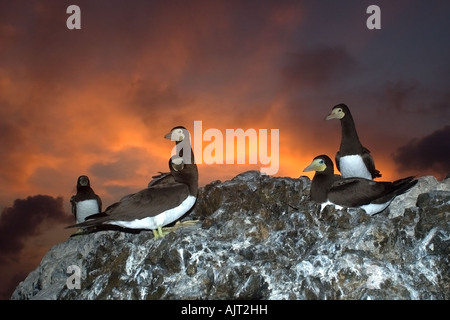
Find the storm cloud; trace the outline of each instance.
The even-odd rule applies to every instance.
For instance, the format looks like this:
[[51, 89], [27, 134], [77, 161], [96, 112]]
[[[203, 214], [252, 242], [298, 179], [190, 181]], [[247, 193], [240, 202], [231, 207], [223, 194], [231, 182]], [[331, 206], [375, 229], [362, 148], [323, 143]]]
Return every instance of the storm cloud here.
[[36, 195], [30, 196], [25, 199], [16, 199], [11, 207], [4, 208], [0, 217], [0, 249], [2, 260], [10, 255], [14, 256], [19, 255], [24, 246], [26, 241], [31, 237], [37, 236], [46, 231], [41, 228], [44, 223], [68, 224], [73, 222], [73, 218], [63, 210], [63, 197], [56, 198], [46, 195]]
[[421, 171], [432, 170], [439, 174], [443, 178], [446, 174], [450, 173], [450, 126], [446, 126], [443, 128], [435, 131], [429, 135], [418, 139], [413, 139], [407, 144], [398, 148], [396, 152], [393, 154], [393, 158], [399, 169], [403, 171], [409, 169]]

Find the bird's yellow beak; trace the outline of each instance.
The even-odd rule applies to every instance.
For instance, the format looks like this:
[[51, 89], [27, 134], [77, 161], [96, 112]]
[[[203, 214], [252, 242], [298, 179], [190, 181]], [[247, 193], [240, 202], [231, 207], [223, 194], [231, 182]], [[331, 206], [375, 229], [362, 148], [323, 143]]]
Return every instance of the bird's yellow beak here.
[[316, 171], [323, 171], [327, 168], [326, 167], [325, 163], [323, 163], [323, 160], [319, 159], [314, 159], [313, 162], [304, 169], [303, 172]]

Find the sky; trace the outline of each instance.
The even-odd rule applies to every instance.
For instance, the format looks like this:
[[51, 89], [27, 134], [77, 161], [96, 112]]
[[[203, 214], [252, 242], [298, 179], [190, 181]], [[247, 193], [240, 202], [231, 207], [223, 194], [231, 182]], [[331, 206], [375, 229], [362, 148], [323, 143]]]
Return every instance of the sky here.
[[[74, 222], [68, 199], [76, 192], [77, 177], [85, 173], [106, 207], [125, 195], [146, 187], [152, 175], [165, 170], [174, 144], [163, 137], [173, 127], [181, 125], [190, 130], [199, 170], [201, 187], [215, 180], [227, 180], [244, 171], [270, 169], [269, 175], [283, 177], [313, 176], [302, 171], [316, 155], [327, 154], [333, 158], [340, 144], [340, 122], [323, 120], [335, 104], [344, 103], [350, 107], [362, 145], [370, 149], [383, 180], [393, 180], [409, 175], [432, 175], [441, 181], [450, 171], [450, 3], [446, 0], [410, 0], [382, 1], [346, 0], [273, 1], [255, 0], [242, 1], [54, 0], [0, 1], [0, 151], [0, 299], [9, 299], [15, 287], [33, 270], [51, 247], [67, 240], [73, 231], [63, 227]], [[234, 149], [227, 135], [239, 130], [253, 134], [241, 163], [237, 163], [240, 150]], [[380, 29], [368, 29], [367, 22], [374, 12], [367, 13], [367, 8], [374, 4], [380, 8]], [[66, 12], [71, 4], [80, 8], [78, 21], [73, 11]], [[68, 29], [68, 22], [77, 22], [81, 28]]]

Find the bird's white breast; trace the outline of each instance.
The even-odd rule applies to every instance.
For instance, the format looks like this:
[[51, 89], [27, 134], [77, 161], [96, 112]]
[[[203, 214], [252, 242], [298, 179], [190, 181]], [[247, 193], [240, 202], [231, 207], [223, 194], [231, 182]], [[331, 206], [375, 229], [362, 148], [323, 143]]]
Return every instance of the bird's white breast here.
[[355, 177], [359, 177], [368, 179], [372, 180], [372, 176], [365, 165], [361, 156], [359, 155], [347, 155], [349, 156], [344, 156], [340, 158], [340, 170], [341, 174], [344, 178]]
[[[387, 202], [382, 204], [369, 204], [360, 206], [367, 214], [372, 215], [376, 214], [380, 212], [386, 208], [390, 203], [390, 201]], [[340, 210], [345, 208], [341, 206], [328, 201], [325, 202], [321, 203], [321, 207], [320, 212], [328, 205], [334, 205], [336, 210]]]
[[390, 203], [391, 202], [387, 202], [383, 204], [370, 204], [361, 206], [361, 208], [365, 210], [367, 214], [372, 215], [373, 215], [380, 212], [386, 208]]
[[114, 221], [109, 222], [107, 223], [112, 224], [127, 228], [138, 229], [149, 229], [154, 230], [161, 226], [162, 227], [175, 221], [185, 214], [195, 204], [196, 198], [195, 196], [188, 196], [180, 205], [171, 209], [165, 211], [157, 215], [152, 217], [148, 217], [141, 219], [137, 219], [130, 221]]
[[76, 216], [77, 223], [83, 222], [87, 216], [88, 216], [99, 213], [99, 207], [97, 201], [93, 199], [89, 199], [91, 200], [84, 200], [77, 203], [76, 206], [77, 218]]
[[332, 205], [334, 206], [336, 210], [340, 210], [344, 208], [343, 207], [339, 205], [333, 203], [328, 200], [325, 202], [321, 203], [321, 207], [320, 212], [322, 212], [324, 208], [328, 205]]

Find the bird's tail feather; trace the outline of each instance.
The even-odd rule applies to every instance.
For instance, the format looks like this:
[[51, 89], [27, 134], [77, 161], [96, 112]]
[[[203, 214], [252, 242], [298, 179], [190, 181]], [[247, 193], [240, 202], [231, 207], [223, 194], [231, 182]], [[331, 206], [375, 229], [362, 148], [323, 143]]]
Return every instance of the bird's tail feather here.
[[98, 213], [100, 214], [91, 215], [85, 219], [89, 219], [83, 222], [71, 225], [65, 227], [65, 229], [72, 228], [88, 228], [97, 226], [109, 220], [109, 216], [105, 213]]
[[404, 178], [394, 181], [393, 184], [395, 188], [395, 194], [398, 195], [402, 194], [406, 192], [416, 185], [418, 181], [419, 180], [415, 179], [415, 176], [411, 176]]

